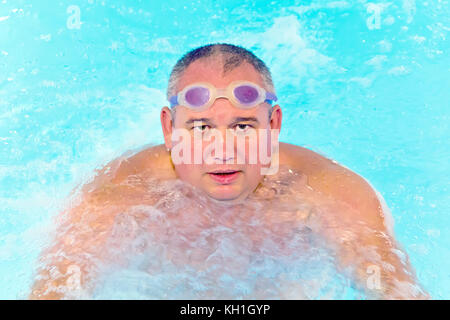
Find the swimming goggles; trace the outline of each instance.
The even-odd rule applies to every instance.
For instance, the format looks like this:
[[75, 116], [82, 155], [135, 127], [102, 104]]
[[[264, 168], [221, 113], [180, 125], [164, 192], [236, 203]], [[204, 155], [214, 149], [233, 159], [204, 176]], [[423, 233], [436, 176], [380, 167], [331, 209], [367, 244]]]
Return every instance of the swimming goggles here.
[[234, 81], [224, 89], [219, 89], [210, 84], [211, 83], [201, 82], [195, 83], [187, 86], [176, 95], [170, 97], [169, 101], [172, 108], [178, 105], [181, 105], [195, 111], [203, 111], [209, 108], [214, 103], [217, 98], [226, 98], [230, 100], [234, 106], [243, 109], [250, 109], [264, 102], [271, 104], [278, 99], [275, 94], [269, 92], [254, 83], [245, 81]]

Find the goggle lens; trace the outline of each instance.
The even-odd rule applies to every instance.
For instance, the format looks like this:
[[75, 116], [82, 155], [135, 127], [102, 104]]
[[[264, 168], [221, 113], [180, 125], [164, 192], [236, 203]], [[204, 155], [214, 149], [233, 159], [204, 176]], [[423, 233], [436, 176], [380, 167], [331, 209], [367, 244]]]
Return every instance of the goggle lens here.
[[236, 87], [233, 92], [236, 99], [242, 104], [250, 104], [255, 102], [259, 97], [259, 93], [257, 89], [251, 86], [247, 85], [243, 85]]
[[210, 97], [210, 92], [208, 88], [202, 87], [195, 87], [193, 88], [188, 90], [185, 95], [185, 99], [190, 105], [194, 106], [199, 107], [206, 104], [209, 101]]

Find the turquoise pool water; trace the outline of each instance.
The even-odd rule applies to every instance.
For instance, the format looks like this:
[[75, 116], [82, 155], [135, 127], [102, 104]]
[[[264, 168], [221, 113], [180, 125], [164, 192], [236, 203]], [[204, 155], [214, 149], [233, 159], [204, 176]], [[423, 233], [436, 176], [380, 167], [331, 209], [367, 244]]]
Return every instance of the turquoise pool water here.
[[372, 3], [368, 1], [143, 1], [58, 1], [49, 6], [48, 1], [0, 0], [0, 299], [25, 298], [28, 293], [36, 260], [51, 227], [50, 219], [58, 214], [71, 190], [90, 177], [94, 169], [128, 150], [163, 141], [158, 118], [160, 109], [165, 103], [165, 90], [170, 69], [182, 53], [209, 42], [228, 42], [250, 48], [271, 67], [284, 115], [280, 140], [305, 146], [333, 158], [368, 179], [384, 197], [394, 216], [396, 236], [410, 257], [420, 282], [434, 299], [450, 298], [449, 172], [450, 148], [449, 138], [450, 64], [449, 51], [450, 1], [419, 1], [409, 0]]

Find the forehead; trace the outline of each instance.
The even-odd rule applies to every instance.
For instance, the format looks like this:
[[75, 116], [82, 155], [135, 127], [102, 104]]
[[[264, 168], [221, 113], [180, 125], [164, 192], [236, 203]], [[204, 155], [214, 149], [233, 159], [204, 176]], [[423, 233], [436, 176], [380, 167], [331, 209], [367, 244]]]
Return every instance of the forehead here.
[[179, 79], [176, 90], [178, 92], [188, 85], [198, 82], [208, 82], [218, 88], [224, 88], [233, 81], [242, 80], [253, 82], [264, 88], [265, 87], [262, 76], [258, 73], [252, 65], [244, 61], [236, 67], [230, 70], [224, 71], [222, 58], [218, 57], [211, 58], [205, 58], [197, 60], [188, 66]]

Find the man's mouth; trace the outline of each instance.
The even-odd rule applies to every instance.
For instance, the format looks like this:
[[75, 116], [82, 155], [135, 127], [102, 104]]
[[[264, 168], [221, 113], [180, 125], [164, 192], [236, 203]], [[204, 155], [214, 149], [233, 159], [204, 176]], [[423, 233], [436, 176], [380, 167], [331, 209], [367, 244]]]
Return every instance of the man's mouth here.
[[225, 184], [223, 185], [229, 184], [235, 181], [238, 177], [241, 172], [242, 171], [236, 170], [216, 170], [208, 173], [209, 176], [216, 182], [220, 184]]

